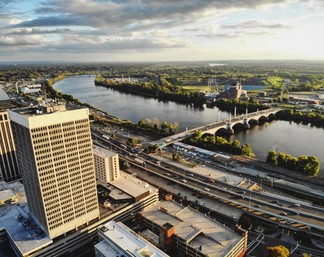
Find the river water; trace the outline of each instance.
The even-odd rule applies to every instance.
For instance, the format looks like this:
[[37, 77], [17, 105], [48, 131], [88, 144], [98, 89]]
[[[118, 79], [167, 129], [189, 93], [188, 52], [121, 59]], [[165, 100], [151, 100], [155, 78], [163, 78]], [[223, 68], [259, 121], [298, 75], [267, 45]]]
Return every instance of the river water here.
[[[157, 117], [161, 123], [163, 121], [172, 122], [177, 121], [180, 125], [180, 131], [184, 131], [186, 127], [189, 129], [213, 122], [219, 119], [228, 119], [230, 115], [226, 112], [222, 112], [215, 108], [194, 108], [193, 106], [174, 103], [169, 101], [165, 102], [150, 98], [123, 93], [110, 89], [94, 85], [95, 76], [75, 76], [59, 81], [54, 84], [55, 89], [66, 94], [70, 94], [81, 101], [103, 110], [122, 119], [129, 120], [136, 123], [143, 118], [151, 117], [149, 118]], [[268, 151], [273, 149], [288, 153], [293, 156], [308, 155], [313, 155], [318, 157], [321, 162], [321, 167], [320, 176], [324, 176], [324, 129], [309, 126], [285, 121], [274, 121], [260, 125], [255, 126], [248, 130], [236, 133], [231, 139], [238, 139], [243, 144], [249, 143], [252, 147], [252, 149], [258, 159], [265, 160]]]

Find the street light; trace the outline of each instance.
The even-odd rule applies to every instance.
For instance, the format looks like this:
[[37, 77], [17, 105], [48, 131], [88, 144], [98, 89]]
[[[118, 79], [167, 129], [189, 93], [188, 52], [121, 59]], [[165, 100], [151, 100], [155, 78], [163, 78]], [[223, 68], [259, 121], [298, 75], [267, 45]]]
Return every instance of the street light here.
[[252, 189], [250, 189], [250, 193], [249, 202], [249, 208], [251, 205], [251, 197]]

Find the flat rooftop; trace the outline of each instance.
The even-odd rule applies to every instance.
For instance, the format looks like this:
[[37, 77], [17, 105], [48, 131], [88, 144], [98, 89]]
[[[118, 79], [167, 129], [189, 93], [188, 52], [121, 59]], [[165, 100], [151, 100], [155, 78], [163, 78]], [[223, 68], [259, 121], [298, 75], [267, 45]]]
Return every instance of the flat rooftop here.
[[0, 187], [4, 191], [0, 191], [0, 198], [2, 193], [6, 194], [6, 191], [10, 190], [12, 192], [16, 194], [18, 200], [18, 204], [12, 204], [8, 203], [0, 206], [0, 230], [6, 230], [8, 235], [9, 240], [17, 247], [23, 256], [27, 255], [33, 252], [38, 249], [42, 248], [52, 243], [52, 241], [45, 233], [35, 221], [31, 219], [29, 215], [29, 211], [28, 206], [26, 200], [24, 189], [21, 183], [17, 182], [11, 183], [6, 184], [5, 182], [1, 182]]
[[119, 256], [124, 252], [129, 252], [132, 256], [141, 257], [165, 257], [169, 256], [146, 240], [131, 230], [122, 223], [120, 222], [111, 221], [101, 226], [99, 233], [103, 238], [109, 238], [109, 241], [113, 241], [113, 244], [109, 244], [108, 241], [102, 241], [94, 246], [99, 250], [106, 256], [112, 257]]
[[94, 154], [96, 154], [101, 157], [103, 158], [108, 157], [113, 157], [117, 155], [117, 153], [101, 147], [94, 145], [93, 146], [93, 150]]
[[173, 226], [175, 234], [182, 239], [187, 242], [187, 244], [194, 248], [200, 248], [203, 253], [209, 256], [225, 256], [243, 237], [236, 233], [232, 230], [194, 210], [189, 207], [184, 207], [171, 201], [164, 201], [156, 204], [141, 213], [143, 217], [152, 221], [162, 227]]
[[108, 183], [119, 189], [127, 194], [133, 196], [131, 197], [137, 198], [144, 194], [148, 194], [158, 189], [141, 180], [137, 178], [122, 171], [121, 172], [120, 171], [121, 175], [117, 180], [111, 181]]

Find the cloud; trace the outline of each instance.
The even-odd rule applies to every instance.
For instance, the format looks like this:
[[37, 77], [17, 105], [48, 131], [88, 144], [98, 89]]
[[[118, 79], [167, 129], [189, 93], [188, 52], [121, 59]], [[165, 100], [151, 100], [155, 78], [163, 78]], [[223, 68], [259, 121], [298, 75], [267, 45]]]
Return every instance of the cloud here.
[[14, 36], [4, 35], [0, 35], [0, 46], [6, 47], [9, 46], [24, 46], [41, 45], [41, 39], [37, 36]]
[[107, 52], [126, 51], [136, 51], [140, 50], [142, 51], [159, 50], [172, 48], [176, 48], [191, 47], [192, 45], [190, 42], [184, 41], [178, 38], [142, 38], [120, 37], [105, 37], [103, 36], [94, 38], [90, 36], [82, 36], [70, 34], [65, 36], [62, 40], [64, 42], [60, 42], [56, 45], [51, 45], [50, 48], [58, 50], [63, 50], [69, 52], [73, 52], [77, 53], [81, 51], [94, 52], [99, 52], [103, 51]]
[[262, 28], [271, 29], [287, 29], [292, 27], [290, 26], [279, 23], [270, 22], [266, 22], [258, 20], [250, 20], [248, 21], [247, 21], [231, 25], [222, 26], [223, 29], [258, 29]]
[[26, 28], [22, 29], [16, 29], [10, 32], [6, 33], [6, 35], [33, 35], [52, 34], [61, 34], [70, 33], [74, 32], [70, 29], [68, 28], [64, 28], [58, 29], [60, 28], [53, 29], [49, 29], [43, 30], [45, 29], [31, 28]]
[[39, 17], [20, 23], [17, 27], [59, 26], [87, 26], [97, 28], [110, 28], [118, 26], [120, 30], [137, 29], [146, 29], [150, 27], [168, 28], [199, 20], [209, 14], [208, 10], [222, 10], [234, 8], [255, 8], [259, 6], [274, 3], [281, 3], [283, 0], [251, 0], [247, 1], [233, 0], [176, 0], [153, 1], [149, 0], [101, 1], [87, 0], [75, 0], [71, 1], [61, 0], [50, 0], [34, 10], [35, 14]]
[[86, 26], [88, 25], [85, 20], [84, 21], [81, 17], [61, 16], [51, 16], [47, 17], [44, 17], [31, 20], [22, 22], [12, 26], [11, 27], [21, 28], [22, 27], [48, 27], [69, 26]]

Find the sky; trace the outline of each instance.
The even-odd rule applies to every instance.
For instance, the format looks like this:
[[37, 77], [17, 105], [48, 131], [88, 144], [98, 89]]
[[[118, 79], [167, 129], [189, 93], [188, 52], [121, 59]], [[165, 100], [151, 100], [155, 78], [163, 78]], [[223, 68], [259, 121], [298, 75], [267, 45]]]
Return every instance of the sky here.
[[97, 62], [133, 62], [220, 60], [288, 59], [297, 60], [324, 60], [324, 0], [318, 0], [161, 0], [157, 1], [153, 0], [0, 0], [0, 62], [31, 61]]

